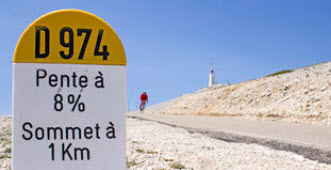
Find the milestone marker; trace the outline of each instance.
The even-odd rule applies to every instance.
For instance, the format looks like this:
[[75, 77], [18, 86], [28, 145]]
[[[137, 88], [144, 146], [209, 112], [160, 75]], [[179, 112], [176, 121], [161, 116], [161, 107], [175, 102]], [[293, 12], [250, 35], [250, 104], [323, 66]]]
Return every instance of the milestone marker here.
[[60, 10], [45, 15], [39, 18], [30, 25], [21, 36], [15, 51], [13, 67], [13, 159], [12, 166], [13, 170], [90, 170], [94, 169], [101, 170], [126, 170], [126, 129], [125, 122], [126, 90], [126, 59], [124, 49], [119, 38], [112, 28], [104, 21], [95, 15], [79, 10]]

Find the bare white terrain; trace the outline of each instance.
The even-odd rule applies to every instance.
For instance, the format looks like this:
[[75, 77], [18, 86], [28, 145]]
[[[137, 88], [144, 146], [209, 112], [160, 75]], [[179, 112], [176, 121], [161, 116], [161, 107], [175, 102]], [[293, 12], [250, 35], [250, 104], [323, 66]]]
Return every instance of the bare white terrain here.
[[153, 122], [137, 120], [138, 119], [128, 119], [127, 150], [129, 169], [136, 170], [150, 170], [175, 169], [181, 167], [186, 170], [210, 170], [233, 169], [321, 169], [331, 169], [331, 165], [329, 165], [306, 159], [299, 155], [289, 152], [273, 150], [265, 147], [253, 144], [232, 143], [210, 138], [200, 134], [190, 133], [184, 129], [169, 126]]
[[11, 168], [11, 157], [12, 139], [11, 140], [12, 133], [12, 129], [11, 131], [12, 125], [12, 121], [11, 117], [0, 117], [0, 170], [10, 170]]
[[216, 116], [242, 117], [252, 119], [268, 119], [302, 123], [312, 123], [330, 125], [331, 121], [331, 61], [294, 70], [293, 72], [258, 79], [231, 85], [227, 86], [217, 86], [200, 90], [192, 94], [187, 94], [167, 102], [147, 108], [146, 112], [154, 113], [171, 114], [201, 115]]
[[[174, 170], [178, 169], [189, 170], [204, 170], [208, 169], [212, 170], [225, 169], [331, 169], [331, 165], [329, 165], [306, 159], [299, 155], [289, 152], [273, 150], [265, 147], [253, 144], [230, 143], [210, 138], [200, 134], [190, 133], [186, 130], [156, 123], [134, 119], [127, 119], [127, 165], [129, 170]], [[1, 142], [0, 149], [0, 170], [11, 170], [11, 117], [0, 117], [1, 124], [0, 135]]]

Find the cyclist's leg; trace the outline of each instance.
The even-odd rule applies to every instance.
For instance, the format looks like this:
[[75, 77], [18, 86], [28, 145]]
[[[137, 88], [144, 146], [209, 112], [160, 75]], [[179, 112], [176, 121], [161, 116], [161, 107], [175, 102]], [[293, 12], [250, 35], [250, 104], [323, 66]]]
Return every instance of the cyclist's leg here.
[[143, 102], [141, 100], [139, 108], [140, 112], [141, 111], [143, 110], [142, 106], [143, 108]]
[[143, 103], [142, 110], [146, 109], [145, 108], [146, 102], [144, 101]]
[[147, 100], [142, 100], [141, 105], [141, 110], [143, 111], [145, 109], [146, 101]]

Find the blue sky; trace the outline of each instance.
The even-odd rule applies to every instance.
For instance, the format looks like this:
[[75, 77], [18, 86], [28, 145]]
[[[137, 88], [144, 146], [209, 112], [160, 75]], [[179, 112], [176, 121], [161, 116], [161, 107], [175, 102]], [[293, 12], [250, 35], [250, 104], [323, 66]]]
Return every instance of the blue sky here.
[[191, 93], [206, 86], [208, 82], [208, 73], [213, 62], [216, 74], [216, 81], [220, 83], [235, 83], [261, 77], [274, 72], [285, 69], [292, 69], [331, 60], [331, 1], [323, 0], [267, 0], [210, 0], [206, 1], [198, 0], [147, 0], [117, 1], [107, 0], [103, 1], [67, 0], [48, 1], [42, 0], [17, 1], [2, 0], [0, 8], [0, 49], [1, 53], [0, 72], [0, 92], [1, 96], [0, 109], [0, 115], [11, 114], [12, 59], [17, 42], [21, 34], [34, 20], [43, 15], [54, 10], [71, 8], [84, 10], [92, 13], [102, 18], [111, 25], [118, 34], [125, 48], [128, 62], [128, 102], [131, 110], [135, 109], [141, 92], [146, 90], [150, 96], [150, 104], [154, 104], [171, 99], [186, 93]]

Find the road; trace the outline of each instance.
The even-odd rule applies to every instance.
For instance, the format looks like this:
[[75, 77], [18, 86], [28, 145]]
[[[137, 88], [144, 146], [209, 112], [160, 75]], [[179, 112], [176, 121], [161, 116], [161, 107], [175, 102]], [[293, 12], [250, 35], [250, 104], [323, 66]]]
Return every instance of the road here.
[[233, 118], [214, 117], [204, 116], [182, 115], [175, 115], [153, 114], [134, 112], [128, 112], [127, 117], [159, 122], [173, 126], [185, 128], [191, 131], [205, 134], [215, 138], [231, 142], [254, 143], [270, 147], [278, 150], [282, 150], [294, 152], [303, 155], [304, 157], [322, 162], [331, 164], [331, 126], [304, 124], [300, 124], [281, 122], [264, 121]]

